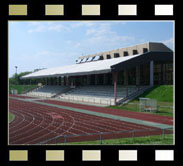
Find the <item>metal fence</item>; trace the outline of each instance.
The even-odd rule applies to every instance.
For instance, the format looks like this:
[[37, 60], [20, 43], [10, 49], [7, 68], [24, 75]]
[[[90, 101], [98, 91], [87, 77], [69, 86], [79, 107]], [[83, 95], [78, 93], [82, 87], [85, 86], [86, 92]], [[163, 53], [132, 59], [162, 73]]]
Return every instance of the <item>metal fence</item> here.
[[158, 109], [157, 104], [157, 100], [156, 99], [144, 98], [139, 98], [139, 106], [140, 112], [145, 111], [156, 112]]
[[38, 145], [51, 144], [64, 144], [77, 142], [92, 141], [99, 141], [99, 144], [103, 144], [105, 142], [103, 141], [109, 139], [128, 138], [132, 138], [133, 144], [135, 140], [134, 139], [138, 137], [143, 137], [147, 136], [160, 135], [162, 136], [162, 139], [164, 139], [166, 134], [173, 134], [173, 126], [172, 128], [156, 129], [148, 129], [132, 130], [128, 130], [109, 132], [91, 133], [85, 134], [67, 135], [60, 135], [50, 139], [48, 139], [44, 141], [39, 143]]
[[[124, 108], [125, 110], [125, 108], [131, 110], [142, 112], [141, 111], [140, 103], [138, 102], [129, 102], [131, 103], [126, 103], [122, 105]], [[157, 111], [159, 112], [163, 111], [164, 112], [169, 112], [173, 113], [173, 111], [174, 107], [172, 106], [167, 106], [157, 103]]]

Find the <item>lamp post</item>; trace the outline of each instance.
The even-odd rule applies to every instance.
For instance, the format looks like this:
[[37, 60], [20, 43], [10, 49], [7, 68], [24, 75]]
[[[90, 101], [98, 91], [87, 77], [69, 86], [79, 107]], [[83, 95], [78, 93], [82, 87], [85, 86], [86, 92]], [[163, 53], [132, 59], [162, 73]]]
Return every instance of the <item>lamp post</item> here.
[[16, 70], [16, 76], [17, 74], [17, 70], [18, 66], [15, 66]]

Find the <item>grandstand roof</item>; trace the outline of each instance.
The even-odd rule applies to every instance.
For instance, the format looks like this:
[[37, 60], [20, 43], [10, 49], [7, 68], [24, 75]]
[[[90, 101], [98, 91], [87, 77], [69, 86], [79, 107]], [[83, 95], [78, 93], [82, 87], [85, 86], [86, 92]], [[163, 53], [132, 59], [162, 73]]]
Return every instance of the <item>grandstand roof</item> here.
[[88, 62], [77, 64], [60, 67], [45, 69], [26, 75], [20, 78], [25, 79], [35, 78], [48, 77], [67, 76], [82, 75], [97, 74], [108, 73], [110, 73], [109, 72], [121, 69], [125, 67], [133, 66], [148, 62], [148, 61], [153, 60], [173, 60], [173, 52], [148, 52], [148, 53], [133, 55], [124, 57], [120, 57], [111, 59], [100, 60], [96, 61]]

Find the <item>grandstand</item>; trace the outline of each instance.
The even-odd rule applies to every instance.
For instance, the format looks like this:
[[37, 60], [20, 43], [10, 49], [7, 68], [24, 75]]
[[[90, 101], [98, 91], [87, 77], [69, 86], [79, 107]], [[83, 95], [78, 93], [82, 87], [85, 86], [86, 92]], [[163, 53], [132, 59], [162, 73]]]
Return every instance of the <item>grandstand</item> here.
[[125, 48], [121, 48], [116, 50], [108, 51], [86, 56], [79, 57], [76, 61], [76, 64], [60, 67], [45, 69], [32, 73], [22, 77], [21, 79], [28, 79], [43, 78], [45, 81], [45, 85], [37, 89], [27, 93], [28, 96], [47, 97], [55, 98], [61, 100], [69, 100], [81, 102], [91, 103], [95, 103], [107, 105], [115, 105], [123, 99], [127, 98], [130, 96], [135, 96], [135, 94], [142, 92], [152, 86], [162, 84], [173, 84], [173, 51], [166, 46], [162, 43], [156, 43], [151, 42], [147, 43]]

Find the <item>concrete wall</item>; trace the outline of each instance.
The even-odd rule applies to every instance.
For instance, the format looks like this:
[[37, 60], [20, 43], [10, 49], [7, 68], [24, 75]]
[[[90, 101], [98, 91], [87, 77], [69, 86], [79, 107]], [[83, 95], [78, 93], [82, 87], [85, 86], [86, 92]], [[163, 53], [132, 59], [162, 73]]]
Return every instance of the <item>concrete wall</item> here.
[[124, 51], [128, 52], [129, 57], [130, 56], [133, 55], [133, 50], [137, 50], [137, 53], [140, 54], [144, 53], [143, 50], [145, 48], [149, 51], [164, 51], [171, 52], [172, 50], [167, 47], [167, 46], [162, 43], [148, 42], [150, 43], [146, 43], [133, 46], [130, 47], [117, 49], [109, 51], [103, 52], [98, 53], [86, 56], [82, 56], [78, 58], [81, 59], [90, 57], [92, 57], [96, 56], [101, 55], [105, 58], [103, 59], [107, 59], [107, 56], [108, 54], [111, 55], [111, 58], [114, 58], [114, 54], [117, 53], [119, 53], [120, 57], [123, 57], [124, 55]]

